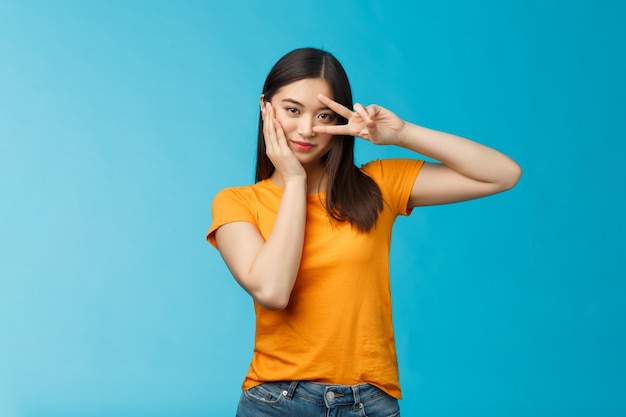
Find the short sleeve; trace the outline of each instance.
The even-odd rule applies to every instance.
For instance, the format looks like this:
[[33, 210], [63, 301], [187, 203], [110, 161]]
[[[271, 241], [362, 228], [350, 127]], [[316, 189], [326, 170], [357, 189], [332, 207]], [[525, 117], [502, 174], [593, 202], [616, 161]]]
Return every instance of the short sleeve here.
[[208, 242], [217, 248], [215, 237], [215, 231], [220, 227], [227, 223], [244, 221], [245, 222], [256, 223], [256, 217], [252, 206], [250, 193], [241, 188], [228, 188], [218, 192], [214, 199], [212, 206], [212, 223], [209, 229], [206, 237]]
[[381, 190], [385, 203], [389, 205], [396, 214], [405, 215], [409, 215], [413, 209], [408, 208], [408, 204], [411, 192], [416, 178], [424, 163], [424, 160], [404, 159], [399, 158], [397, 159], [389, 159], [377, 160], [370, 162], [363, 167], [363, 172], [372, 178], [378, 185]]

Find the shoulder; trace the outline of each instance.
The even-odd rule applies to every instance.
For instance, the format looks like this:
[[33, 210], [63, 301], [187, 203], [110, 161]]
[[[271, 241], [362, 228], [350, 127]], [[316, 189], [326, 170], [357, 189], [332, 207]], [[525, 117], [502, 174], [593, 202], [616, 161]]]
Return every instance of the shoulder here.
[[251, 186], [237, 186], [235, 187], [231, 187], [225, 188], [219, 191], [215, 196], [213, 203], [214, 204], [222, 203], [234, 200], [243, 199], [247, 199], [252, 193]]
[[406, 158], [398, 158], [396, 159], [380, 159], [372, 161], [364, 165], [361, 169], [362, 172], [370, 177], [378, 186], [384, 201], [396, 214], [408, 215], [411, 211], [407, 208], [412, 189], [418, 174], [425, 161]]
[[256, 195], [268, 193], [269, 189], [267, 181], [261, 181], [261, 182], [251, 185], [240, 186], [224, 188], [217, 193], [213, 201], [213, 207], [224, 205], [237, 204], [244, 204], [249, 203], [256, 199]]
[[207, 235], [207, 240], [216, 247], [215, 232], [218, 228], [225, 224], [235, 222], [246, 222], [256, 224], [258, 223], [259, 202], [268, 200], [272, 190], [264, 180], [254, 185], [241, 186], [226, 188], [218, 192], [214, 198], [212, 206], [212, 222]]
[[397, 158], [393, 159], [376, 159], [365, 164], [361, 167], [361, 171], [376, 181], [379, 185], [389, 180], [394, 181], [403, 178], [414, 180], [424, 163], [423, 160], [404, 158]]

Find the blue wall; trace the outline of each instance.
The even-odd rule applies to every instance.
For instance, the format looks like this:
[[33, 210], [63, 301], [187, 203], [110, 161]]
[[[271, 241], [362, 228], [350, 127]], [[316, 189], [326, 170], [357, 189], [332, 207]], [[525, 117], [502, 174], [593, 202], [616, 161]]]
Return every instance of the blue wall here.
[[[409, 416], [619, 416], [626, 414], [624, 271], [625, 242], [623, 157], [625, 150], [625, 7], [619, 1], [312, 1], [308, 2], [112, 1], [70, 1], [0, 0], [0, 415], [4, 417], [143, 416], [232, 416], [252, 351], [254, 318], [250, 299], [233, 281], [216, 251], [204, 241], [213, 196], [222, 187], [252, 182], [258, 97], [265, 76], [278, 57], [298, 46], [328, 48], [345, 64], [358, 102], [383, 104], [410, 121], [471, 137], [510, 154], [525, 168], [521, 183], [512, 192], [469, 203], [420, 209], [396, 224], [392, 264], [395, 319], [404, 392], [403, 413]], [[357, 160], [408, 155], [406, 151], [358, 143]]]

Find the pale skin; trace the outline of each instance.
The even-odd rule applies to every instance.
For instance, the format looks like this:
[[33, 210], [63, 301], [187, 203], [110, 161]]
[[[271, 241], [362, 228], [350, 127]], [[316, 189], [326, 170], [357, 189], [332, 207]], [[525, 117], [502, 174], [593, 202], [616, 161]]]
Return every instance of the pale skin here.
[[[267, 154], [276, 169], [270, 179], [284, 190], [272, 232], [266, 242], [253, 224], [242, 222], [234, 222], [221, 226], [216, 232], [217, 245], [226, 263], [237, 281], [263, 307], [274, 310], [280, 310], [286, 307], [295, 282], [302, 254], [306, 214], [306, 193], [314, 194], [325, 190], [322, 157], [330, 148], [334, 135], [347, 135], [359, 137], [378, 145], [396, 145], [436, 160], [441, 163], [425, 163], [415, 180], [407, 207], [445, 204], [479, 198], [508, 190], [516, 184], [521, 174], [521, 168], [511, 158], [491, 148], [458, 136], [422, 127], [405, 121], [381, 106], [355, 104], [353, 111], [332, 100], [333, 95], [327, 82], [320, 78], [297, 81], [280, 88], [269, 103], [260, 97]], [[336, 125], [336, 114], [348, 120], [348, 124]]]

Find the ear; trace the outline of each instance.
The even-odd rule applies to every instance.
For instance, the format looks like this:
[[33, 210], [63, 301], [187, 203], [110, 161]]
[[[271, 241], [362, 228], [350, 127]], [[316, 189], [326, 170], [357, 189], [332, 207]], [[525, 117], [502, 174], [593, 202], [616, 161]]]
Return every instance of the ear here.
[[261, 109], [264, 109], [265, 107], [265, 94], [261, 94], [260, 99], [260, 105]]

